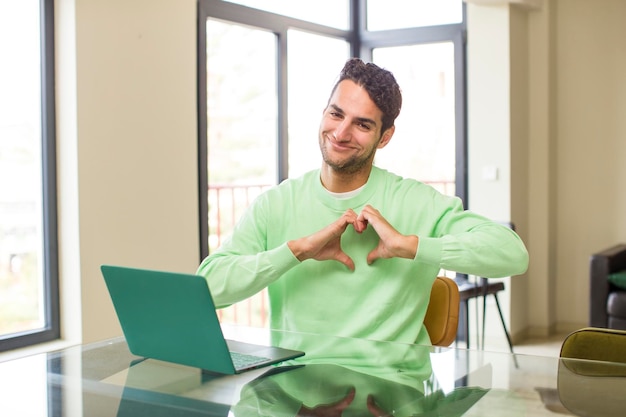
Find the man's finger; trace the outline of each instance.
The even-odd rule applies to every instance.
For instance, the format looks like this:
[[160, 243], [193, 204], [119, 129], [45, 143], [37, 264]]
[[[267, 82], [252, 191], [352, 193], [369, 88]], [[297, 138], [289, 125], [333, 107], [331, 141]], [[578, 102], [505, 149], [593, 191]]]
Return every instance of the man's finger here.
[[344, 409], [348, 407], [353, 401], [355, 397], [355, 389], [351, 388], [347, 395], [339, 403], [341, 408]]
[[355, 271], [355, 266], [354, 262], [345, 252], [341, 252], [336, 258], [336, 260], [342, 263], [348, 267], [351, 271]]
[[370, 265], [374, 263], [378, 258], [379, 260], [378, 250], [378, 246], [375, 248], [370, 252], [369, 253], [367, 257], [367, 264]]
[[371, 414], [378, 417], [385, 417], [390, 415], [385, 411], [378, 406], [375, 401], [373, 396], [370, 394], [367, 398], [367, 407]]
[[356, 219], [353, 225], [354, 228], [357, 233], [361, 233], [366, 229], [368, 225], [368, 221], [366, 220], [364, 220]]

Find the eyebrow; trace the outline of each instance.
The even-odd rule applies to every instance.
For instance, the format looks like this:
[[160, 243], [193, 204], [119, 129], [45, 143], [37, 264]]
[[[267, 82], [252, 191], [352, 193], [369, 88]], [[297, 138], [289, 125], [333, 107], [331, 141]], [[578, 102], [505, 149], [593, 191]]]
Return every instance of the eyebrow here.
[[[375, 120], [369, 118], [361, 117], [357, 117], [354, 119], [360, 123], [374, 125], [372, 126], [377, 126], [377, 124]], [[341, 108], [334, 104], [330, 104], [329, 107], [345, 116], [345, 113]]]

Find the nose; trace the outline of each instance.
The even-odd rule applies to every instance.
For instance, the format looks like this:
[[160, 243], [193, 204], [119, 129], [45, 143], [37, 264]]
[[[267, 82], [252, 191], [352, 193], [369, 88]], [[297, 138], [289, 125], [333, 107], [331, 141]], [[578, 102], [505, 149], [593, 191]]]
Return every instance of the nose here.
[[349, 127], [350, 125], [344, 118], [337, 126], [334, 130], [333, 132], [333, 136], [336, 141], [339, 142], [349, 141], [350, 139], [350, 131]]

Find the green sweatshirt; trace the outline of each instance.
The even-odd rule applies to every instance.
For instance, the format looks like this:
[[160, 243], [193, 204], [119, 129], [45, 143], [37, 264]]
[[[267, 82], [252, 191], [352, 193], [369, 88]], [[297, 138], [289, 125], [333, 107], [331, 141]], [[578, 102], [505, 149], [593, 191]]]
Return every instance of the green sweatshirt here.
[[[443, 195], [428, 185], [373, 167], [368, 182], [356, 197], [339, 199], [331, 195], [321, 184], [319, 170], [312, 171], [296, 179], [289, 179], [258, 197], [241, 218], [229, 239], [201, 263], [197, 273], [206, 277], [217, 306], [224, 307], [244, 299], [267, 287], [270, 301], [270, 327], [276, 329], [411, 343], [429, 344], [430, 340], [423, 324], [433, 282], [441, 269], [492, 278], [522, 274], [527, 270], [528, 256], [525, 246], [517, 234], [508, 228], [464, 209], [460, 199]], [[342, 249], [355, 261], [355, 272], [336, 261], [298, 260], [286, 245], [287, 241], [309, 235], [332, 223], [350, 207], [358, 214], [366, 204], [373, 205], [400, 234], [419, 236], [418, 250], [415, 259], [378, 259], [371, 266], [366, 263], [367, 254], [378, 244], [378, 237], [371, 226], [359, 235], [350, 225], [341, 238]], [[300, 346], [308, 352], [306, 358], [314, 358], [313, 347]]]

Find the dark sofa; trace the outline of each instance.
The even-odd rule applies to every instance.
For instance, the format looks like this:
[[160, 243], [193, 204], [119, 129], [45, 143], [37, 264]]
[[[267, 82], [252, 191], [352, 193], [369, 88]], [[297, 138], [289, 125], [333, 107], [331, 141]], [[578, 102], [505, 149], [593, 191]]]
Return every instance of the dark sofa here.
[[626, 330], [626, 290], [618, 287], [611, 283], [608, 278], [609, 274], [626, 271], [626, 244], [619, 244], [591, 255], [590, 264], [590, 309], [589, 326], [607, 328]]

